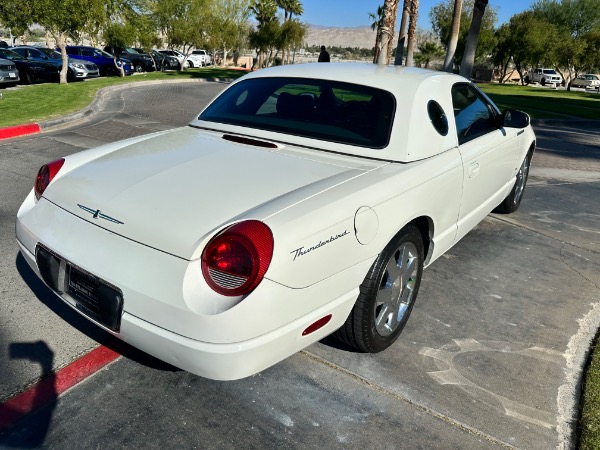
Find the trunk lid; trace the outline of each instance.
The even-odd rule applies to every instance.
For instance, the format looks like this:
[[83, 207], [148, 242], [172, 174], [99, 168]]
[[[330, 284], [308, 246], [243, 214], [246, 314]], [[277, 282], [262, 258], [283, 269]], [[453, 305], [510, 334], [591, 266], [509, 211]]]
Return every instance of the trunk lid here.
[[[194, 257], [201, 240], [208, 234], [237, 218], [244, 217], [262, 219], [266, 212], [274, 213], [273, 200], [277, 199], [276, 209], [284, 208], [386, 163], [293, 148], [267, 149], [222, 140], [222, 133], [207, 132], [189, 127], [180, 129], [131, 145], [93, 160], [56, 179], [44, 193], [44, 197], [66, 210], [93, 224], [143, 244], [186, 259]], [[268, 205], [264, 210], [256, 209]]]

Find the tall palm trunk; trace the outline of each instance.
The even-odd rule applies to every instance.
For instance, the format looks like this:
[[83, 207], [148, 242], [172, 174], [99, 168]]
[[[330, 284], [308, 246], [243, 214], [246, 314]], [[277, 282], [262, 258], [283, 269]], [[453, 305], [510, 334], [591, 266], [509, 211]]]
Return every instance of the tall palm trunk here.
[[419, 0], [410, 0], [409, 15], [409, 22], [407, 40], [408, 38], [407, 47], [407, 51], [406, 66], [414, 66], [414, 49], [416, 34], [416, 30], [418, 15], [419, 4]]
[[399, 0], [385, 0], [383, 7], [383, 18], [379, 32], [379, 36], [377, 64], [382, 64], [387, 65], [389, 62], [391, 50], [390, 48], [393, 37]]
[[404, 0], [403, 6], [402, 13], [401, 23], [399, 33], [398, 42], [394, 65], [402, 65], [404, 53], [404, 49], [406, 38], [406, 33], [407, 25], [409, 14], [409, 10], [410, 0]]
[[454, 64], [454, 57], [456, 50], [460, 28], [460, 22], [462, 11], [462, 0], [454, 0], [454, 7], [452, 24], [451, 33], [449, 38], [448, 45], [443, 67], [443, 70], [447, 72], [452, 72]]
[[471, 77], [475, 57], [479, 34], [484, 13], [488, 3], [488, 0], [476, 0], [474, 6], [473, 15], [462, 60], [460, 70], [460, 75], [470, 79]]

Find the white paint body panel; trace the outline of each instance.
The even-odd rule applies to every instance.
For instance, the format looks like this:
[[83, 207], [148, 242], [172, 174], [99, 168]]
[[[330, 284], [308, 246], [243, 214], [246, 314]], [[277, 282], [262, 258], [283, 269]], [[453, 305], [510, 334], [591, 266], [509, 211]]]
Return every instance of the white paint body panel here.
[[[354, 305], [361, 282], [379, 253], [404, 225], [418, 218], [429, 224], [429, 252], [425, 263], [430, 264], [489, 213], [511, 191], [519, 166], [535, 139], [530, 126], [524, 130], [502, 129], [459, 146], [453, 121], [446, 136], [438, 135], [427, 118], [426, 102], [433, 98], [448, 111], [452, 111], [450, 89], [453, 83], [466, 81], [454, 75], [407, 69], [346, 65], [343, 70], [333, 65], [299, 66], [257, 72], [250, 77], [271, 76], [326, 77], [376, 86], [394, 93], [399, 104], [389, 145], [385, 149], [373, 150], [226, 125], [193, 121], [192, 126], [128, 140], [66, 157], [65, 165], [37, 203], [32, 192], [20, 208], [15, 231], [23, 254], [36, 272], [35, 251], [39, 242], [70, 262], [123, 290], [124, 312], [118, 337], [163, 360], [200, 375], [217, 379], [236, 379], [256, 373], [340, 328]], [[207, 242], [224, 227], [248, 219], [261, 220], [272, 230], [274, 242], [273, 258], [262, 283], [245, 298], [221, 296], [210, 289], [202, 276], [200, 256]], [[222, 140], [223, 132], [235, 132], [276, 142], [277, 148], [261, 148]], [[329, 314], [333, 316], [327, 325], [306, 337], [301, 334], [310, 324]], [[77, 205], [100, 211], [124, 223], [120, 224], [96, 219]]]

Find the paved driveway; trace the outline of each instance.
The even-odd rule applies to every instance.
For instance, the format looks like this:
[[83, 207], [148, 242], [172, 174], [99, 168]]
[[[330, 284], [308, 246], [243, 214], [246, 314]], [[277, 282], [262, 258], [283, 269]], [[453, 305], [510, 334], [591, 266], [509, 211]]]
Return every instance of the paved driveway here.
[[295, 448], [517, 448], [540, 449], [569, 446], [577, 388], [588, 343], [600, 323], [600, 128], [578, 128], [566, 124], [537, 126], [539, 140], [530, 179], [520, 211], [510, 216], [491, 215], [426, 271], [415, 310], [399, 341], [383, 353], [372, 355], [359, 354], [326, 339], [253, 377], [233, 382], [214, 382], [177, 370], [117, 342], [57, 301], [32, 275], [14, 243], [14, 218], [19, 205], [30, 189], [38, 166], [59, 156], [115, 140], [186, 124], [201, 107], [225, 86], [213, 82], [132, 87], [107, 93], [91, 120], [63, 130], [0, 142], [0, 400], [11, 396], [38, 380], [41, 374], [64, 366], [101, 343], [126, 355], [49, 404], [0, 438], [0, 446], [78, 447]]

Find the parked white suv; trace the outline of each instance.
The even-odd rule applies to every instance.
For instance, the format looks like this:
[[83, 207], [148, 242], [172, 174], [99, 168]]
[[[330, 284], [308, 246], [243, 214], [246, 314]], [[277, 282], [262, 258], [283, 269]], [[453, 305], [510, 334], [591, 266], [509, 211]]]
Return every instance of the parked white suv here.
[[562, 84], [563, 78], [554, 69], [542, 68], [538, 68], [531, 72], [526, 75], [525, 79], [526, 83], [540, 83], [543, 87], [547, 84], [552, 84], [556, 86]]
[[[186, 67], [194, 68], [195, 67], [199, 67], [203, 66], [203, 58], [200, 58], [198, 55], [190, 54], [186, 61]], [[167, 55], [172, 56], [178, 59], [178, 60], [181, 65], [185, 57], [185, 55], [179, 51], [175, 50], [159, 50], [160, 53]]]
[[201, 58], [203, 62], [202, 65], [208, 65], [212, 64], [212, 60], [210, 54], [205, 50], [201, 49], [197, 49], [192, 52], [192, 55]]

